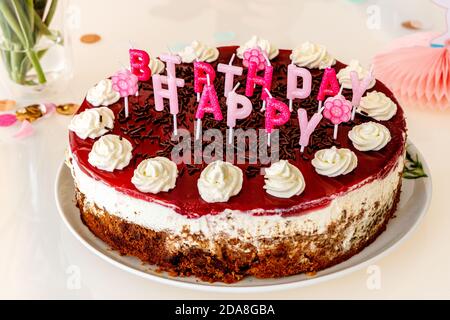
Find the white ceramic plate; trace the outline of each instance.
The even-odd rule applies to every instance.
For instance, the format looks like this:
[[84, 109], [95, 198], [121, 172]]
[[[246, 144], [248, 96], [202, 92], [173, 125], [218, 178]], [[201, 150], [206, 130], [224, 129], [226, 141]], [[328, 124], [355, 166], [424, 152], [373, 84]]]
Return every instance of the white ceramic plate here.
[[152, 266], [143, 264], [138, 258], [122, 256], [117, 252], [110, 249], [108, 245], [93, 235], [81, 221], [79, 211], [75, 205], [74, 196], [74, 184], [69, 169], [63, 164], [56, 179], [55, 190], [56, 202], [62, 218], [72, 233], [90, 250], [103, 259], [124, 270], [153, 281], [180, 287], [207, 291], [224, 292], [259, 292], [302, 287], [322, 282], [340, 277], [372, 264], [377, 260], [386, 255], [403, 242], [416, 228], [428, 209], [431, 200], [432, 186], [429, 168], [418, 150], [412, 144], [407, 148], [412, 155], [417, 155], [421, 161], [428, 177], [414, 180], [404, 180], [400, 203], [395, 218], [390, 221], [385, 232], [378, 237], [376, 241], [352, 258], [330, 268], [320, 271], [314, 276], [298, 275], [275, 279], [258, 279], [249, 277], [235, 284], [230, 285], [221, 283], [205, 283], [193, 277], [184, 278], [172, 277], [164, 273], [155, 272]]

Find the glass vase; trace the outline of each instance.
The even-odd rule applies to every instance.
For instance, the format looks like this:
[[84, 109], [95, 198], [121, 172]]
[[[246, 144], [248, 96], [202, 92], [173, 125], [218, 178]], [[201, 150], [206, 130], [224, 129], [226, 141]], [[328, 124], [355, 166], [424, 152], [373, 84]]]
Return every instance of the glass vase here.
[[0, 65], [1, 79], [7, 92], [15, 100], [32, 100], [53, 93], [62, 87], [72, 75], [71, 45], [65, 22], [65, 14], [68, 3], [64, 0], [0, 0], [0, 52], [1, 60]]

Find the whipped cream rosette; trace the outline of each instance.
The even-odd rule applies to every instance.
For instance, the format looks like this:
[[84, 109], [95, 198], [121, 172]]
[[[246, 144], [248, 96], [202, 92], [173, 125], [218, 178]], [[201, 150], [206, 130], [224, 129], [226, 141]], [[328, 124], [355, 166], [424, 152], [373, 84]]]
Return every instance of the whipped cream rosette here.
[[210, 203], [219, 202], [227, 202], [231, 197], [236, 195], [241, 191], [243, 182], [243, 174], [241, 169], [235, 166], [230, 163], [218, 160], [208, 165], [202, 172], [197, 184], [200, 195], [203, 200]]
[[[351, 60], [350, 64], [346, 67], [340, 70], [337, 75], [340, 84], [346, 89], [352, 89], [352, 85], [351, 72], [356, 72], [360, 81], [361, 81], [370, 74], [370, 70], [363, 67], [358, 60]], [[368, 87], [368, 89], [370, 89], [374, 87], [376, 83], [376, 79], [374, 78], [370, 83]]]
[[372, 91], [362, 98], [360, 104], [359, 108], [356, 110], [360, 113], [367, 116], [379, 121], [385, 121], [389, 120], [396, 114], [397, 110], [397, 105], [388, 97], [383, 93], [375, 91]]
[[281, 160], [272, 164], [269, 168], [265, 169], [265, 184], [264, 188], [267, 193], [275, 197], [282, 198], [290, 198], [296, 195], [300, 195], [304, 191], [305, 187], [305, 181], [303, 176], [299, 169], [285, 160]]
[[245, 52], [249, 49], [255, 48], [259, 48], [265, 52], [270, 60], [271, 60], [278, 56], [279, 52], [279, 49], [266, 39], [263, 39], [255, 35], [252, 38], [243, 45], [238, 48], [236, 52], [237, 56], [241, 59], [243, 59], [244, 55], [244, 51]]
[[178, 170], [175, 163], [167, 158], [163, 157], [154, 157], [156, 158], [147, 159], [141, 162], [135, 170], [133, 175], [132, 182], [139, 191], [143, 192], [156, 194], [162, 192], [167, 192], [175, 187], [178, 174]]
[[350, 131], [348, 135], [350, 140], [352, 141], [355, 148], [360, 151], [378, 151], [385, 147], [391, 140], [391, 135], [389, 129], [383, 125], [378, 123], [372, 122], [368, 122], [356, 126]]
[[109, 108], [105, 107], [96, 108], [88, 109], [74, 116], [71, 121], [69, 125], [69, 130], [74, 132], [79, 138], [84, 139], [89, 138], [94, 139], [101, 136], [105, 134], [114, 128], [114, 123], [115, 117], [113, 112]]
[[128, 140], [116, 135], [111, 134], [100, 137], [100, 139], [95, 142], [89, 155], [89, 159], [88, 160], [91, 165], [105, 171], [112, 172], [115, 170], [120, 170], [128, 166], [132, 157], [132, 144]]
[[290, 56], [291, 59], [294, 64], [300, 67], [305, 67], [313, 69], [317, 68], [320, 69], [324, 69], [332, 66], [336, 64], [336, 60], [329, 54], [326, 47], [322, 45], [315, 44], [310, 42], [305, 42], [293, 50]]
[[191, 63], [197, 60], [199, 61], [210, 62], [216, 61], [219, 55], [219, 52], [217, 48], [208, 46], [200, 41], [193, 41], [190, 45], [186, 46], [182, 51], [178, 52], [178, 54], [181, 58], [183, 63]]
[[117, 102], [120, 98], [120, 94], [113, 89], [113, 85], [112, 80], [108, 79], [102, 80], [96, 85], [89, 90], [87, 94], [86, 100], [94, 106], [96, 107], [103, 106], [107, 107]]
[[328, 149], [324, 149], [316, 152], [315, 156], [311, 163], [314, 167], [317, 173], [321, 175], [331, 177], [335, 177], [348, 174], [354, 170], [357, 167], [358, 161], [355, 153], [350, 150], [345, 148], [339, 149], [333, 146], [332, 148]]
[[151, 58], [149, 63], [149, 67], [151, 70], [152, 75], [157, 74], [161, 74], [165, 69], [165, 65], [162, 61], [157, 58]]

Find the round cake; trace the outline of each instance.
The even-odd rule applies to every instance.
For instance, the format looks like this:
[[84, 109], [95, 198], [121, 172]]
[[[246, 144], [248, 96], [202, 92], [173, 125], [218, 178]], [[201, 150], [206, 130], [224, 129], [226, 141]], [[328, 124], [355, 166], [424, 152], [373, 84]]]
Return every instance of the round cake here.
[[[377, 80], [367, 84], [367, 92], [357, 107], [354, 119], [341, 122], [334, 140], [335, 123], [330, 120], [335, 113], [324, 115], [312, 132], [309, 142], [303, 149], [299, 143], [301, 133], [297, 109], [306, 110], [308, 120], [318, 113], [318, 98], [325, 71], [335, 69], [344, 100], [352, 101], [352, 73], [362, 79], [369, 73], [355, 60], [346, 65], [334, 59], [323, 46], [305, 43], [293, 50], [279, 50], [267, 41], [256, 38], [243, 45], [213, 48], [196, 41], [176, 55], [182, 62], [176, 66], [174, 75], [167, 71], [163, 62], [153, 58], [148, 62], [153, 75], [168, 74], [185, 81], [177, 90], [179, 109], [176, 118], [172, 116], [169, 100], [163, 98], [164, 110], [156, 111], [155, 104], [154, 79], [139, 82], [138, 93], [125, 98], [117, 79], [105, 79], [92, 88], [70, 124], [68, 161], [76, 186], [76, 201], [84, 224], [98, 237], [122, 254], [134, 256], [175, 276], [195, 276], [205, 281], [233, 283], [247, 276], [262, 278], [282, 277], [302, 273], [313, 273], [341, 262], [358, 253], [376, 239], [385, 229], [389, 220], [394, 215], [400, 197], [406, 140], [406, 126], [403, 112], [391, 92]], [[204, 61], [216, 71], [220, 63], [244, 68], [242, 75], [235, 75], [233, 85], [241, 83], [234, 93], [245, 96], [248, 64], [243, 54], [253, 47], [260, 49], [273, 69], [270, 96], [288, 104], [286, 96], [288, 67], [292, 65], [308, 70], [312, 76], [311, 93], [305, 99], [294, 99], [289, 120], [278, 128], [278, 162], [265, 163], [251, 156], [254, 145], [228, 141], [227, 112], [227, 99], [224, 95], [225, 74], [218, 71], [212, 80], [224, 119], [217, 121], [212, 113], [206, 113], [201, 122], [202, 130], [215, 129], [225, 137], [219, 142], [204, 134], [199, 139], [195, 136], [199, 103], [195, 87], [194, 62]], [[262, 87], [256, 84], [253, 95], [247, 96], [254, 108], [244, 120], [237, 120], [234, 130], [264, 129], [267, 119]], [[218, 152], [209, 159], [196, 160], [196, 150], [202, 152], [211, 147], [211, 141], [245, 156], [239, 162]], [[193, 148], [182, 163], [172, 161], [173, 150], [182, 142]], [[132, 87], [134, 78], [125, 70], [122, 79]], [[175, 119], [177, 123], [177, 134], [173, 135]]]

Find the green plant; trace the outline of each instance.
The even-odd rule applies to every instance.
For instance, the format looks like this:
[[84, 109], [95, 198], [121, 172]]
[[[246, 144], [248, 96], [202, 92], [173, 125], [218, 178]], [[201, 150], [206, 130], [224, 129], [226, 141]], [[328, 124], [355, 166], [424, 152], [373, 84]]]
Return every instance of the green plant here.
[[428, 177], [428, 176], [425, 172], [421, 161], [420, 160], [418, 155], [416, 153], [415, 157], [411, 154], [409, 150], [406, 153], [405, 166], [403, 174], [404, 179], [416, 179]]
[[[2, 38], [0, 42], [0, 49], [4, 65], [11, 79], [15, 82], [22, 85], [27, 85], [44, 84], [47, 80], [41, 64], [41, 59], [49, 49], [44, 47], [39, 49], [37, 45], [43, 36], [56, 43], [61, 42], [61, 37], [59, 32], [53, 31], [49, 28], [56, 11], [58, 0], [0, 0], [0, 26], [2, 33]], [[36, 75], [35, 79], [27, 76], [32, 69]]]

